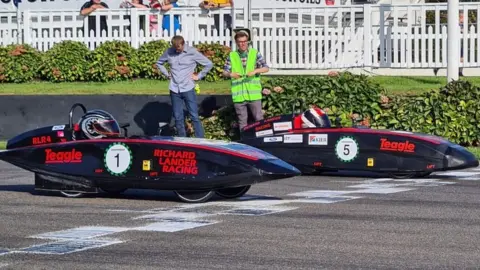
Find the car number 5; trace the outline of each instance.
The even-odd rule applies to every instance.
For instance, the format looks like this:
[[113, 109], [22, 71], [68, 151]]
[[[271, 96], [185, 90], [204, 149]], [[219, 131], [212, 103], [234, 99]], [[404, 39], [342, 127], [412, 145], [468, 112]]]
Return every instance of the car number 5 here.
[[345, 144], [344, 147], [344, 149], [343, 154], [347, 156], [350, 154], [350, 150], [349, 147], [350, 145], [349, 144]]

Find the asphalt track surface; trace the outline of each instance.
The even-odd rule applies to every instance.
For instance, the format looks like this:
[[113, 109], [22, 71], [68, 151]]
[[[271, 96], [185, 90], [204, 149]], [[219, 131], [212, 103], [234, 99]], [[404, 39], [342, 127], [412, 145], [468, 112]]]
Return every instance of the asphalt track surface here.
[[101, 195], [96, 197], [74, 199], [34, 192], [32, 174], [0, 162], [0, 269], [317, 269], [400, 269], [477, 268], [480, 264], [480, 168], [448, 174], [436, 174], [424, 179], [395, 180], [368, 176], [330, 176], [300, 177], [255, 185], [243, 199], [232, 201], [218, 200], [205, 204], [185, 204], [178, 201], [171, 192], [131, 190], [120, 196]]

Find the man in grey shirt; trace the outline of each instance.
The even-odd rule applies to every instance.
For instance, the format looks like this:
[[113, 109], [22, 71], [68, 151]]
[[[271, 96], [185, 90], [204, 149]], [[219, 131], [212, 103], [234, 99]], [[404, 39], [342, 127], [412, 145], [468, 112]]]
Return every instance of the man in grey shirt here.
[[[178, 136], [182, 137], [186, 137], [185, 125], [183, 109], [183, 100], [193, 123], [196, 138], [204, 138], [204, 131], [198, 115], [198, 109], [195, 88], [195, 81], [200, 80], [205, 77], [208, 72], [212, 69], [213, 63], [196, 49], [185, 44], [183, 36], [174, 36], [172, 39], [172, 47], [166, 50], [157, 62], [158, 68], [164, 75], [170, 79], [169, 87], [171, 100]], [[203, 70], [197, 75], [193, 74], [197, 64], [204, 66]], [[171, 73], [169, 74], [167, 70], [163, 65], [168, 62], [170, 66]]]

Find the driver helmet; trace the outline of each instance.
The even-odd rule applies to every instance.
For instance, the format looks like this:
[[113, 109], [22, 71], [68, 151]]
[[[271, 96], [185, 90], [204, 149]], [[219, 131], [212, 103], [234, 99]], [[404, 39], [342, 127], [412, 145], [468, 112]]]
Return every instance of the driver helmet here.
[[312, 107], [304, 112], [301, 116], [302, 124], [302, 128], [308, 128], [325, 127], [329, 127], [330, 125], [327, 114], [321, 109], [315, 106], [312, 106]]
[[75, 131], [80, 134], [83, 139], [96, 139], [116, 137], [120, 137], [120, 128], [118, 123], [111, 114], [105, 111], [101, 110], [92, 110], [83, 115], [75, 126]]

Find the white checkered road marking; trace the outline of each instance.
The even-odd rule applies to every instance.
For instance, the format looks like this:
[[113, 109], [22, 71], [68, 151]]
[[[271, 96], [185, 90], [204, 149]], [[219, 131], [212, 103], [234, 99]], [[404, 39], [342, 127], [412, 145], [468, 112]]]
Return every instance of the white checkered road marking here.
[[46, 243], [15, 250], [0, 248], [0, 256], [15, 253], [26, 253], [60, 255], [118, 244], [126, 242], [121, 240], [110, 238], [111, 235], [129, 231], [147, 231], [168, 233], [194, 229], [217, 224], [222, 222], [221, 217], [226, 215], [241, 216], [256, 216], [269, 215], [297, 209], [299, 204], [330, 204], [344, 202], [362, 198], [369, 194], [389, 194], [409, 191], [425, 187], [435, 187], [454, 184], [457, 182], [443, 180], [452, 176], [457, 181], [480, 181], [480, 167], [471, 171], [447, 172], [433, 174], [442, 177], [436, 178], [406, 179], [394, 179], [390, 178], [368, 179], [361, 181], [338, 181], [345, 183], [353, 183], [342, 190], [310, 190], [288, 194], [292, 199], [284, 199], [268, 196], [246, 195], [235, 200], [216, 201], [199, 204], [181, 204], [171, 207], [147, 209], [143, 210], [121, 209], [113, 209], [108, 211], [130, 213], [138, 215], [131, 219], [137, 221], [145, 221], [145, 225], [120, 227], [104, 226], [89, 226], [39, 234], [30, 237], [50, 241]]

